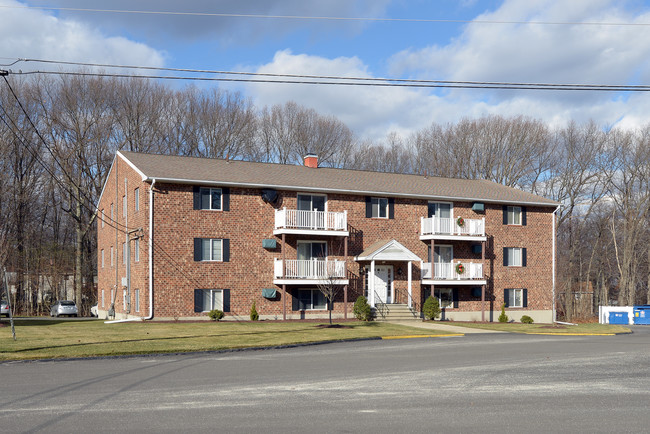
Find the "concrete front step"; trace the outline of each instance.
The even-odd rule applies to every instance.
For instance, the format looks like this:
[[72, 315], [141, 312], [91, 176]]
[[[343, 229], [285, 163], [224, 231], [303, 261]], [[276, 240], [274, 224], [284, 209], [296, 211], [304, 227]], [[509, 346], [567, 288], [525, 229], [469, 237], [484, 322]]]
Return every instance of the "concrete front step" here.
[[[382, 304], [377, 306], [376, 312], [377, 310], [376, 320], [381, 321], [390, 321], [411, 320], [419, 318], [411, 310], [406, 304]], [[384, 312], [384, 316], [383, 317], [379, 314], [380, 310]]]

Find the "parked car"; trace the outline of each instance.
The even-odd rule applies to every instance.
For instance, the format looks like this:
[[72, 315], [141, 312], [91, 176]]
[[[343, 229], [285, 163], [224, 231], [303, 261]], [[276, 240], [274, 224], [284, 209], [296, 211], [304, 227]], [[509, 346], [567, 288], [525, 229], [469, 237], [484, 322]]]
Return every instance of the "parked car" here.
[[76, 305], [74, 301], [68, 300], [64, 300], [62, 301], [58, 301], [51, 307], [50, 316], [54, 317], [58, 317], [62, 315], [74, 316], [77, 317], [78, 315], [78, 310]]
[[9, 306], [7, 302], [3, 301], [0, 304], [0, 317], [3, 316], [9, 316]]
[[95, 304], [91, 307], [90, 311], [91, 317], [98, 317], [98, 304]]

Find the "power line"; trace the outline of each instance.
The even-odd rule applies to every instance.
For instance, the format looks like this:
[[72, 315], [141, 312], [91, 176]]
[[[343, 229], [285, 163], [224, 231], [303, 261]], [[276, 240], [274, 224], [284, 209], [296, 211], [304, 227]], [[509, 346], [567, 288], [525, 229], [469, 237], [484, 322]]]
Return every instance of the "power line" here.
[[13, 9], [30, 9], [62, 11], [125, 14], [152, 15], [185, 16], [235, 18], [272, 19], [295, 20], [324, 21], [376, 22], [428, 23], [469, 24], [519, 24], [542, 25], [575, 25], [598, 26], [634, 26], [639, 27], [650, 26], [650, 23], [610, 22], [551, 21], [492, 20], [433, 19], [421, 18], [359, 17], [324, 16], [286, 15], [253, 14], [233, 13], [220, 13], [198, 12], [141, 10], [104, 9], [36, 6], [16, 6], [0, 5], [0, 8]]
[[408, 79], [384, 77], [365, 77], [297, 74], [264, 73], [256, 72], [197, 69], [145, 66], [66, 61], [46, 59], [17, 58], [13, 63], [3, 66], [10, 66], [20, 62], [31, 62], [64, 65], [85, 66], [103, 68], [110, 68], [144, 70], [179, 72], [210, 74], [282, 78], [295, 78], [356, 81], [367, 82], [425, 83], [434, 84], [441, 84], [495, 86], [514, 86], [555, 87], [574, 87], [578, 88], [585, 87], [609, 88], [618, 89], [622, 88], [629, 89], [637, 89], [650, 88], [650, 86], [638, 85], [618, 85], [570, 84], [538, 83], [480, 81], [463, 81], [420, 79]]
[[650, 86], [642, 85], [620, 85], [566, 84], [523, 83], [473, 82], [455, 82], [451, 81], [406, 83], [343, 81], [347, 78], [341, 77], [339, 81], [317, 81], [290, 79], [278, 80], [242, 78], [210, 77], [153, 75], [139, 75], [112, 73], [91, 72], [49, 71], [38, 70], [34, 71], [19, 72], [9, 71], [15, 75], [51, 75], [97, 77], [127, 78], [132, 79], [148, 79], [186, 81], [203, 81], [280, 84], [323, 85], [381, 87], [424, 88], [480, 89], [505, 90], [545, 90], [568, 91], [643, 92], [650, 91]]

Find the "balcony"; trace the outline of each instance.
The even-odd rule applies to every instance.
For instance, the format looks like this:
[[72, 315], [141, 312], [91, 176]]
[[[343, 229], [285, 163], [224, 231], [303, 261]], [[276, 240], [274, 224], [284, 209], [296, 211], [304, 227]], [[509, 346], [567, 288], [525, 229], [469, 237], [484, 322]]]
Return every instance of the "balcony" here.
[[346, 265], [344, 261], [323, 259], [295, 260], [283, 260], [275, 258], [274, 263], [274, 284], [323, 284], [332, 283], [341, 285], [350, 283], [346, 276]]
[[292, 210], [284, 208], [275, 212], [275, 235], [284, 234], [291, 234], [349, 236], [347, 226], [347, 211], [339, 212]]
[[445, 240], [453, 240], [486, 241], [485, 230], [485, 219], [463, 219], [441, 218], [434, 217], [428, 218], [421, 217], [421, 231], [420, 240], [440, 239]]
[[423, 263], [422, 268], [422, 284], [438, 284], [442, 283], [452, 285], [477, 285], [486, 283], [483, 273], [483, 263], [478, 263], [457, 261], [450, 263], [433, 263], [433, 276], [432, 273], [432, 263]]

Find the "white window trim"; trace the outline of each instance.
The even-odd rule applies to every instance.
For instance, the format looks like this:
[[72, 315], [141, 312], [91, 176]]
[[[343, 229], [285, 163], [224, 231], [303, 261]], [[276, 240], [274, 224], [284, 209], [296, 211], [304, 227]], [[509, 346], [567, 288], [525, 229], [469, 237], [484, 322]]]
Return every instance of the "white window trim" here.
[[139, 312], [140, 310], [140, 291], [139, 289], [135, 289], [134, 291], [135, 299], [135, 312]]
[[135, 188], [134, 191], [134, 210], [135, 212], [139, 212], [140, 208], [139, 204], [140, 200], [139, 193], [139, 188]]
[[[388, 197], [371, 196], [371, 218], [376, 219], [389, 219], [389, 210], [390, 206], [389, 202]], [[386, 200], [386, 204], [385, 211], [386, 216], [385, 217], [377, 216], [372, 215], [373, 214], [374, 206], [373, 201], [375, 200], [379, 201], [378, 202], [378, 206], [377, 208], [380, 215], [380, 201], [382, 200]]]
[[[202, 237], [201, 254], [201, 262], [223, 262], [223, 239], [203, 238]], [[216, 240], [220, 241], [221, 247], [221, 255], [219, 259], [212, 259], [213, 255], [213, 241], [214, 241]], [[209, 240], [210, 252], [210, 259], [207, 259], [203, 258], [203, 243], [207, 240]]]
[[110, 251], [111, 267], [115, 266], [114, 265], [114, 247], [112, 246], [110, 247]]
[[[449, 244], [438, 244], [436, 243], [432, 252], [431, 253], [431, 262], [435, 264], [435, 248], [438, 247], [447, 247], [451, 249], [451, 259], [449, 263], [453, 264], [454, 260], [454, 249], [453, 245]], [[430, 243], [427, 249], [430, 248]]]
[[103, 208], [101, 211], [101, 227], [104, 228], [105, 224], [105, 213]]
[[[296, 196], [296, 210], [298, 207], [298, 196], [315, 196], [324, 197], [324, 208], [325, 206], [324, 212], [328, 212], [328, 198], [326, 194], [321, 194], [303, 193], [298, 193]], [[313, 211], [313, 208], [312, 210], [309, 211]]]
[[[512, 303], [516, 298], [515, 293], [518, 292], [520, 293], [519, 299], [520, 301], [520, 305], [509, 304], [508, 308], [523, 308], [523, 289], [521, 288], [507, 288], [508, 294], [508, 301]], [[510, 291], [513, 291], [513, 297], [510, 297]]]
[[[518, 206], [507, 206], [506, 210], [507, 216], [507, 225], [512, 226], [522, 226], [523, 216], [523, 212], [522, 207]], [[519, 217], [519, 223], [512, 223], [510, 222], [511, 212], [512, 214], [512, 218], [514, 222], [514, 217], [516, 209], [518, 209]]]
[[101, 249], [101, 268], [105, 268], [105, 253], [104, 249]]
[[[436, 298], [438, 299], [439, 304], [440, 308], [449, 309], [454, 309], [454, 300], [453, 293], [454, 295], [454, 290], [455, 289], [446, 287], [444, 288], [434, 288], [434, 292], [432, 295]], [[441, 296], [443, 290], [446, 291], [450, 291], [451, 295], [451, 301], [450, 299], [451, 305], [449, 306], [443, 306], [443, 304], [442, 297], [435, 297], [435, 291], [438, 291]]]
[[123, 217], [127, 218], [127, 208], [128, 204], [127, 199], [127, 194], [123, 195], [122, 199]]
[[[523, 265], [523, 248], [519, 247], [507, 247], [508, 251], [508, 262], [507, 267], [522, 267]], [[519, 261], [518, 265], [510, 262], [513, 262], [514, 255], [513, 254], [515, 250], [519, 251], [518, 257]]]
[[139, 252], [140, 248], [139, 238], [135, 238], [137, 239], [134, 239], [134, 262], [139, 262], [140, 260], [140, 256]]
[[[454, 220], [454, 204], [453, 202], [439, 201], [429, 201], [430, 204], [446, 204], [450, 205], [450, 218], [453, 222]], [[436, 212], [436, 216], [438, 215]]]
[[[217, 211], [219, 212], [223, 211], [223, 190], [222, 188], [212, 187], [200, 187], [199, 191], [200, 203], [200, 210], [207, 211]], [[214, 190], [219, 190], [221, 191], [220, 200], [220, 207], [221, 208], [217, 209], [212, 208], [212, 195], [211, 191]], [[200, 193], [204, 190], [209, 190], [210, 192], [210, 208], [203, 208], [202, 205], [202, 193]]]
[[[223, 311], [223, 289], [202, 289], [203, 292], [208, 291], [210, 292], [210, 307], [216, 309]], [[221, 304], [220, 308], [218, 307], [214, 307], [215, 305], [215, 296], [216, 294], [220, 294], [221, 298]], [[212, 309], [205, 310], [205, 306], [203, 306], [203, 311], [201, 312], [210, 312]]]
[[115, 220], [114, 215], [114, 205], [115, 204], [111, 203], [110, 208], [110, 217], [112, 222], [116, 221]]
[[[298, 245], [303, 244], [313, 244], [317, 243], [318, 244], [324, 244], [325, 246], [325, 257], [321, 259], [327, 260], [329, 254], [328, 249], [328, 245], [326, 241], [314, 240], [298, 240], [297, 243], [296, 254], [296, 258], [298, 254]], [[314, 259], [319, 259], [321, 258], [311, 258]]]

